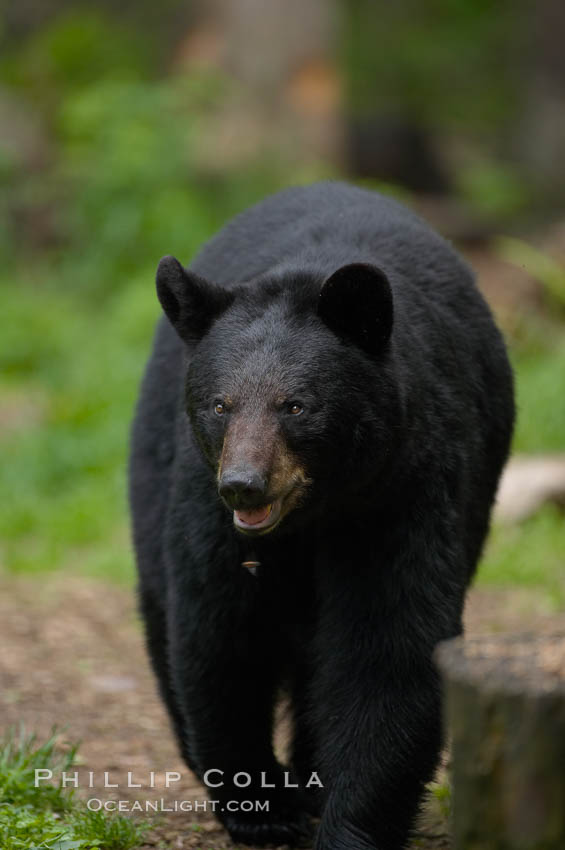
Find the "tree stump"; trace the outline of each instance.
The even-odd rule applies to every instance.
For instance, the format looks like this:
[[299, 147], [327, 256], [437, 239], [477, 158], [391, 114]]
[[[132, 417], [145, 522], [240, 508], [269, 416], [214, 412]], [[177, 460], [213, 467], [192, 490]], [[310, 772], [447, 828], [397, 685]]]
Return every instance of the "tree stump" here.
[[542, 635], [520, 634], [454, 639], [441, 644], [436, 651], [436, 658], [444, 680], [446, 717], [452, 740], [453, 832], [454, 850], [565, 850], [565, 635]]

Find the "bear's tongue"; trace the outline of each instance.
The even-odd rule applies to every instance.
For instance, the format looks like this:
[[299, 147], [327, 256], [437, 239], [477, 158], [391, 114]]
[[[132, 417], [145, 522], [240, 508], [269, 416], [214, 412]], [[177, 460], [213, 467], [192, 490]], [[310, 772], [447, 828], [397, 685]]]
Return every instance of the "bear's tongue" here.
[[269, 515], [273, 506], [270, 504], [266, 506], [252, 510], [236, 510], [235, 512], [237, 519], [248, 525], [255, 525], [264, 521]]

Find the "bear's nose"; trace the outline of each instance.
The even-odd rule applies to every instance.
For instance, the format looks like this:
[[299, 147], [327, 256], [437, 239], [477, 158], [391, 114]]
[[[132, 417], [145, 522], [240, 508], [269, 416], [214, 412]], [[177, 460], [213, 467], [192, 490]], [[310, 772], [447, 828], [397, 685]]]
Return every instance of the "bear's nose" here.
[[250, 509], [262, 506], [266, 503], [267, 480], [258, 470], [250, 469], [234, 469], [223, 472], [219, 484], [219, 493], [221, 497], [232, 510]]

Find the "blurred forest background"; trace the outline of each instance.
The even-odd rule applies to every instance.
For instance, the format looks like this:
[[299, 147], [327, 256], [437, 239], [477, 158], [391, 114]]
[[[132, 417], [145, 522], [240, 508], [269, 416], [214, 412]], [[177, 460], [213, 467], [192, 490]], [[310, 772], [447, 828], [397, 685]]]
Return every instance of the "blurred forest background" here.
[[[515, 453], [546, 456], [554, 471], [565, 448], [565, 11], [563, 0], [447, 0], [379, 2], [368, 0], [175, 0], [78, 3], [67, 0], [19, 0], [0, 10], [0, 282], [2, 297], [0, 440], [2, 445], [1, 563], [6, 571], [23, 572], [62, 569], [130, 582], [133, 574], [126, 510], [125, 481], [129, 422], [159, 309], [152, 282], [159, 257], [172, 252], [187, 264], [200, 245], [231, 215], [280, 186], [338, 176], [394, 193], [423, 214], [468, 256], [507, 336], [517, 376], [519, 411]], [[554, 487], [539, 509], [496, 525], [478, 581], [535, 589], [548, 607], [565, 608], [565, 526], [559, 504], [564, 488]]]

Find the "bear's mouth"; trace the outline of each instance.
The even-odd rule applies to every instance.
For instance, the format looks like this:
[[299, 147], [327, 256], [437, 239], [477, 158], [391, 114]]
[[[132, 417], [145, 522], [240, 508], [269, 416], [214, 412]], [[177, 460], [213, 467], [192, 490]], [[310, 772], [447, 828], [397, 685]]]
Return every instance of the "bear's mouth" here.
[[237, 529], [248, 534], [257, 534], [271, 532], [282, 518], [282, 499], [279, 498], [272, 502], [260, 507], [248, 510], [233, 510], [233, 517], [234, 524]]

